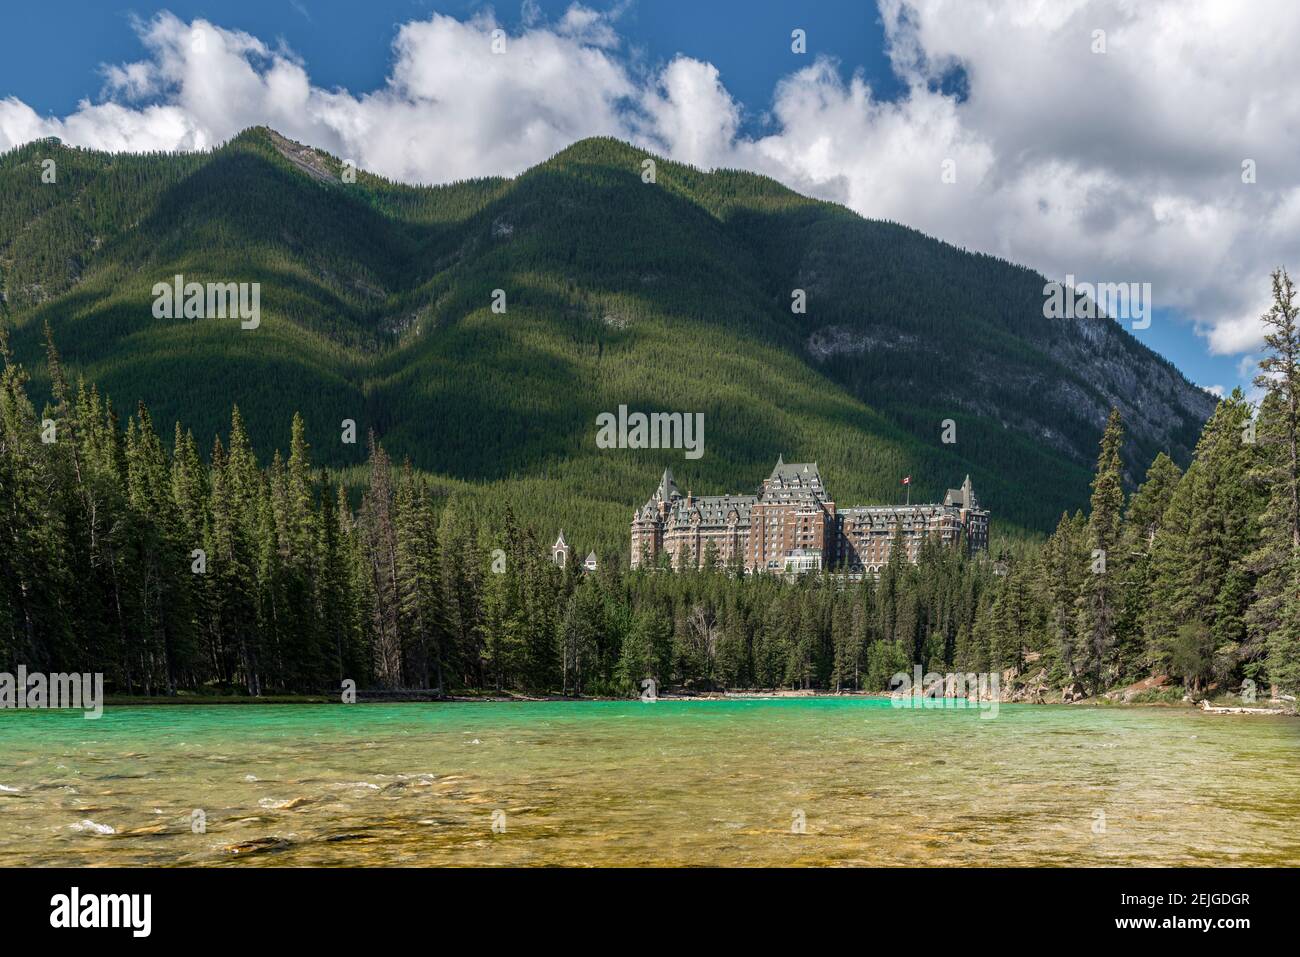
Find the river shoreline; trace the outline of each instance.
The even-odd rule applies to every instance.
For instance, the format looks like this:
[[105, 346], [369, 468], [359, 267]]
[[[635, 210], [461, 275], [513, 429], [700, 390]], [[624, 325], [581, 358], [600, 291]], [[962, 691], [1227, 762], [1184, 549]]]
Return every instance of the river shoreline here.
[[[1002, 704], [1111, 708], [1150, 708], [1200, 711], [1209, 714], [1225, 714], [1298, 717], [1295, 706], [1279, 701], [1250, 706], [1234, 703], [1215, 705], [1206, 700], [1195, 702], [1180, 700], [1125, 700], [1096, 696], [1072, 701], [1048, 701], [1032, 700], [998, 701]], [[463, 694], [440, 695], [427, 691], [389, 692], [358, 691], [357, 704], [441, 703], [617, 702], [639, 700], [634, 697], [589, 695]], [[105, 696], [105, 707], [151, 706], [300, 705], [343, 704], [341, 697], [320, 695], [274, 695], [258, 697], [184, 694], [171, 696]], [[889, 699], [893, 696], [884, 692], [837, 692], [814, 690], [744, 690], [731, 692], [661, 693], [653, 700], [666, 702], [805, 699]]]

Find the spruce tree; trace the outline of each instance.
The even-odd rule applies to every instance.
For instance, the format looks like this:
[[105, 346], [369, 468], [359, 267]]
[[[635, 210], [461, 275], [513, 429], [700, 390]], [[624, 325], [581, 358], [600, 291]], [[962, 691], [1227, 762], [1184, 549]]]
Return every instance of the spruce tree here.
[[1076, 656], [1070, 664], [1073, 673], [1082, 678], [1094, 693], [1102, 690], [1111, 678], [1115, 640], [1115, 622], [1119, 600], [1119, 583], [1124, 563], [1118, 547], [1121, 529], [1121, 513], [1124, 503], [1121, 452], [1123, 429], [1118, 409], [1111, 410], [1101, 441], [1101, 448], [1092, 485], [1091, 509], [1087, 530], [1087, 544], [1090, 551], [1088, 571], [1083, 577], [1077, 608], [1078, 612]]
[[1300, 323], [1293, 282], [1283, 269], [1272, 275], [1273, 305], [1262, 317], [1268, 354], [1261, 360], [1255, 385], [1266, 392], [1258, 413], [1256, 433], [1260, 454], [1250, 479], [1267, 491], [1267, 503], [1260, 522], [1262, 536], [1259, 548], [1250, 556], [1250, 567], [1258, 578], [1247, 615], [1251, 647], [1265, 650], [1267, 677], [1288, 692], [1300, 692]]
[[445, 642], [445, 625], [438, 579], [437, 548], [433, 517], [425, 481], [416, 477], [409, 461], [405, 464], [398, 486], [396, 500], [397, 577], [404, 671], [408, 678], [427, 688], [433, 683], [441, 690], [443, 682], [443, 649]]
[[[1146, 622], [1148, 652], [1157, 670], [1167, 670], [1175, 655], [1185, 666], [1190, 656], [1210, 647], [1205, 667], [1222, 680], [1242, 669], [1248, 678], [1260, 673], [1262, 649], [1248, 642], [1244, 616], [1254, 585], [1254, 574], [1246, 558], [1257, 545], [1263, 492], [1247, 480], [1258, 454], [1257, 446], [1241, 440], [1250, 423], [1250, 408], [1239, 388], [1219, 403], [1198, 441], [1194, 460], [1175, 488], [1152, 545], [1150, 570], [1151, 596]], [[1209, 644], [1201, 643], [1202, 626], [1209, 631]]]
[[372, 431], [368, 439], [370, 453], [369, 484], [362, 501], [361, 517], [373, 603], [371, 607], [371, 625], [373, 637], [374, 671], [377, 680], [388, 689], [402, 686], [401, 600], [399, 592], [398, 547], [396, 504], [391, 462]]
[[0, 326], [0, 354], [4, 367], [0, 380], [0, 510], [3, 545], [0, 549], [0, 579], [3, 583], [0, 610], [4, 617], [0, 640], [11, 672], [21, 663], [33, 671], [62, 663], [59, 658], [72, 641], [73, 620], [66, 600], [71, 596], [71, 573], [66, 563], [64, 521], [47, 490], [50, 450], [41, 440], [42, 426], [25, 390], [28, 375], [9, 350], [7, 330]]
[[1120, 584], [1121, 605], [1116, 624], [1116, 665], [1122, 680], [1133, 681], [1150, 672], [1152, 661], [1147, 646], [1146, 625], [1151, 613], [1152, 584], [1151, 553], [1155, 539], [1182, 474], [1177, 465], [1162, 452], [1158, 454], [1148, 471], [1145, 480], [1129, 502], [1120, 546], [1125, 560], [1124, 576]]

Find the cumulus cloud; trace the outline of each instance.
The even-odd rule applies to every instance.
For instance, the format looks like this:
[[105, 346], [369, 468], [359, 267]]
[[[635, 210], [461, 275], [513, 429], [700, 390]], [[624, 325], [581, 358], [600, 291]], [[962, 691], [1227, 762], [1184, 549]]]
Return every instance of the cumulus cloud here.
[[713, 65], [679, 56], [665, 67], [655, 84], [642, 93], [640, 104], [646, 115], [641, 138], [649, 139], [675, 159], [701, 167], [711, 167], [730, 160], [739, 145], [735, 140], [741, 112], [722, 84], [718, 70]]
[[[762, 135], [742, 133], [741, 110], [712, 64], [681, 56], [651, 71], [636, 68], [617, 31], [617, 15], [575, 4], [552, 23], [527, 2], [521, 31], [508, 37], [489, 12], [464, 21], [441, 15], [401, 25], [394, 42], [394, 64], [384, 87], [366, 92], [321, 89], [292, 51], [203, 20], [187, 23], [166, 12], [137, 25], [147, 56], [139, 62], [106, 67], [103, 97], [62, 118], [43, 117], [15, 98], [0, 100], [0, 150], [44, 135], [107, 150], [208, 149], [250, 125], [265, 124], [395, 179], [426, 184], [489, 174], [514, 175], [586, 135], [611, 134], [705, 168], [725, 165], [764, 172], [801, 191], [844, 203], [866, 216], [893, 219], [952, 242], [1029, 265], [1056, 279], [1152, 282], [1155, 303], [1194, 323], [1213, 353], [1238, 354], [1258, 347], [1272, 267], [1297, 263], [1300, 239], [1300, 92], [1293, 63], [1300, 36], [1300, 7], [1289, 0], [1258, 0], [1247, 12], [1210, 0], [878, 0], [892, 66], [904, 89], [901, 95], [882, 100], [860, 73], [845, 78], [840, 64], [815, 57], [777, 84]], [[1242, 181], [1247, 160], [1256, 182]]]
[[489, 13], [464, 22], [442, 15], [400, 26], [394, 41], [394, 64], [385, 87], [359, 95], [312, 85], [305, 65], [288, 50], [271, 48], [253, 36], [199, 20], [187, 23], [165, 11], [137, 28], [149, 59], [106, 69], [105, 102], [83, 101], [71, 116], [45, 119], [13, 97], [0, 102], [0, 150], [40, 136], [56, 135], [71, 143], [109, 150], [202, 149], [217, 145], [251, 125], [266, 124], [289, 136], [352, 159], [359, 166], [401, 181], [432, 183], [492, 174], [514, 175], [581, 138], [597, 134], [632, 136], [625, 114], [642, 93], [616, 55], [618, 41], [607, 19], [576, 4], [555, 25], [539, 25], [508, 37]]

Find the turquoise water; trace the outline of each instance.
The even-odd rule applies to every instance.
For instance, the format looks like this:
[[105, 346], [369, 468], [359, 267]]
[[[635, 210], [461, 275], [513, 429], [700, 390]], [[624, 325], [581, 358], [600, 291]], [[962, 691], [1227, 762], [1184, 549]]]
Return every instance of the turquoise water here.
[[[878, 698], [795, 698], [753, 700], [118, 707], [93, 722], [69, 712], [0, 712], [0, 865], [825, 865], [1298, 865], [1300, 858], [1300, 721], [1284, 718], [1206, 715], [1192, 710], [1005, 705], [991, 721], [976, 711], [901, 710]], [[206, 818], [199, 834], [192, 825], [196, 809]]]

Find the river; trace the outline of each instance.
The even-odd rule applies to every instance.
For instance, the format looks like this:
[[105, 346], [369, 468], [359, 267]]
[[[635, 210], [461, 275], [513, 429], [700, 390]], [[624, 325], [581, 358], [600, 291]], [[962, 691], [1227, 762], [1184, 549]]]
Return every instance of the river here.
[[1184, 709], [1003, 705], [992, 720], [975, 711], [902, 710], [881, 699], [823, 698], [744, 700], [108, 707], [99, 721], [68, 712], [0, 712], [0, 865], [581, 865], [1300, 865], [1300, 721], [1287, 718], [1207, 715]]

